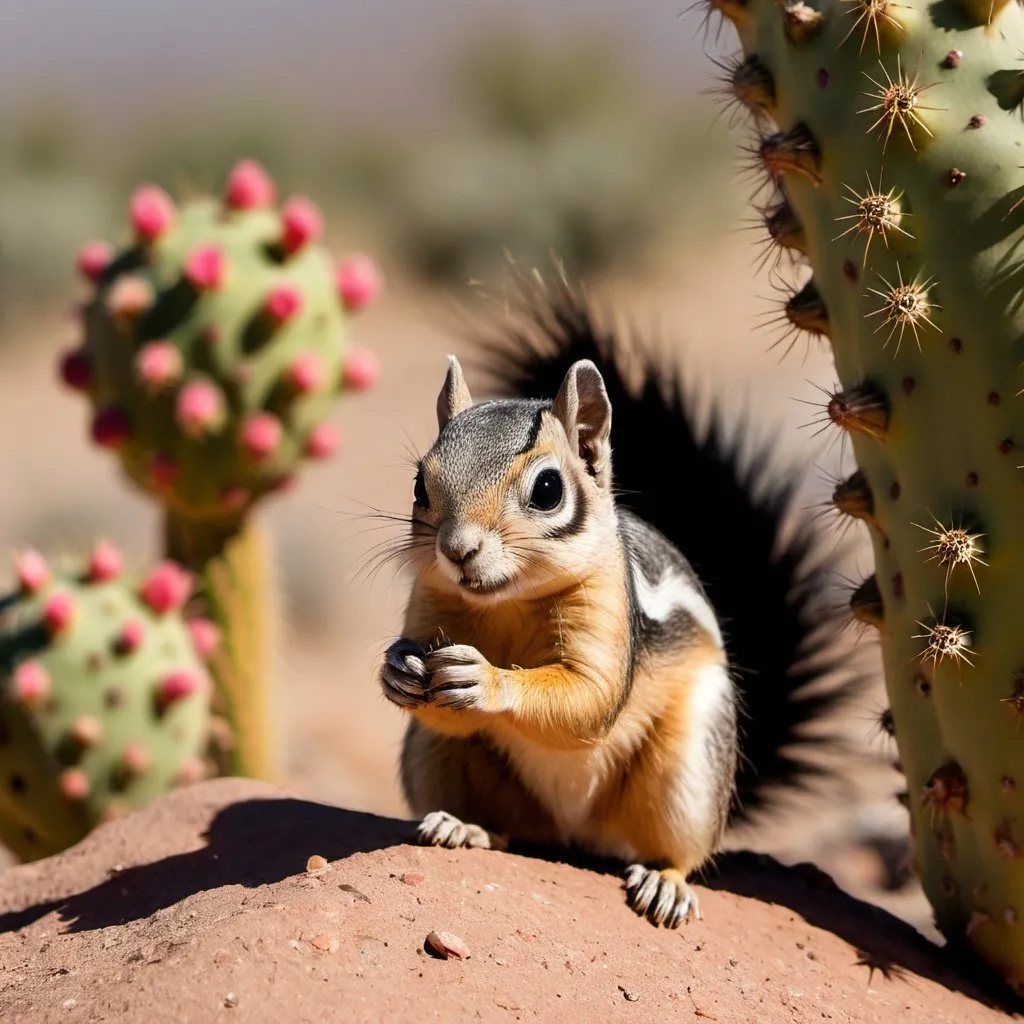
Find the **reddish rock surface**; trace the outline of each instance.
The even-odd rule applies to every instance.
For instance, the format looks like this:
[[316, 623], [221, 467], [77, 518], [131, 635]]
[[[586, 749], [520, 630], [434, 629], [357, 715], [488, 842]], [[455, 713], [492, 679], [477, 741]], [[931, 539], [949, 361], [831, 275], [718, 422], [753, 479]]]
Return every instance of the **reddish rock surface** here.
[[[127, 818], [107, 825], [61, 856], [0, 872], [0, 1019], [6, 1024], [89, 1021], [158, 1022], [481, 1021], [715, 1021], [725, 1024], [819, 1021], [968, 1024], [1009, 1019], [953, 970], [940, 950], [890, 914], [850, 898], [814, 869], [785, 869], [773, 860], [749, 854], [726, 854], [714, 879], [699, 889], [705, 919], [673, 933], [655, 929], [626, 909], [618, 877], [597, 867], [582, 868], [526, 855], [423, 849], [408, 844], [410, 824], [307, 802], [269, 785], [221, 779], [178, 792]], [[444, 946], [469, 956], [441, 958], [426, 951], [430, 932], [445, 933]]]

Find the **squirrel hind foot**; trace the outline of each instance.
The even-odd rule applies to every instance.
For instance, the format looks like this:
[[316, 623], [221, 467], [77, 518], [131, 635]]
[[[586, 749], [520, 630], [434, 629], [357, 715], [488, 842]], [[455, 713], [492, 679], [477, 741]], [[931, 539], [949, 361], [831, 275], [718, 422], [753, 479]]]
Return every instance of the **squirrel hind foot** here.
[[465, 823], [450, 813], [443, 811], [435, 811], [426, 815], [419, 824], [417, 831], [417, 839], [421, 845], [439, 846], [451, 849], [462, 848], [473, 848], [503, 850], [508, 847], [505, 839], [489, 832], [478, 825]]
[[697, 895], [689, 886], [682, 872], [674, 868], [658, 869], [638, 863], [629, 866], [625, 873], [626, 900], [629, 907], [640, 916], [644, 916], [654, 925], [674, 929], [691, 919], [701, 920], [702, 916]]

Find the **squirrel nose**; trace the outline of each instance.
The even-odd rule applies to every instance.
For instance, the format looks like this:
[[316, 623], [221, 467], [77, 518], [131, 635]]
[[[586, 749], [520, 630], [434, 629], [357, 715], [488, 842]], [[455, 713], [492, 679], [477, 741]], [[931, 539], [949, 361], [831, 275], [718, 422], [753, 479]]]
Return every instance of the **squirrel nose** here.
[[443, 555], [457, 566], [462, 566], [481, 550], [482, 542], [482, 534], [478, 529], [464, 524], [458, 525], [445, 523], [438, 533], [438, 546]]

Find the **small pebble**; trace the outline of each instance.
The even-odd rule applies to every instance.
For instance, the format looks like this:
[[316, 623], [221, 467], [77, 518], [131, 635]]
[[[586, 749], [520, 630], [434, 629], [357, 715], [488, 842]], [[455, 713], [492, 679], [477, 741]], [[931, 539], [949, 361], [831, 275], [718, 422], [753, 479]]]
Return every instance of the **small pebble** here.
[[307, 874], [319, 874], [330, 870], [330, 865], [326, 859], [319, 855], [314, 855], [309, 857], [306, 867]]
[[625, 1000], [627, 1001], [634, 1002], [639, 999], [639, 993], [633, 990], [627, 989], [620, 985], [619, 988], [622, 993]]
[[471, 955], [469, 949], [460, 937], [450, 932], [439, 932], [433, 931], [427, 936], [425, 945], [428, 951], [445, 959], [455, 958], [466, 959]]
[[310, 941], [314, 948], [324, 952], [335, 953], [339, 948], [340, 944], [338, 939], [334, 937], [321, 934], [313, 937]]
[[69, 998], [62, 1003], [62, 1009], [66, 1010], [70, 1010], [74, 1009], [77, 1005], [77, 1000], [73, 998]]
[[232, 992], [228, 992], [223, 998], [223, 1005], [228, 1008], [232, 1008], [238, 1006], [238, 998], [236, 994]]
[[422, 884], [425, 880], [425, 876], [419, 873], [413, 872], [406, 872], [400, 876], [400, 880], [405, 884], [411, 886], [417, 886]]
[[341, 890], [349, 893], [358, 899], [364, 902], [371, 903], [371, 899], [355, 887], [347, 883], [342, 883], [338, 885]]

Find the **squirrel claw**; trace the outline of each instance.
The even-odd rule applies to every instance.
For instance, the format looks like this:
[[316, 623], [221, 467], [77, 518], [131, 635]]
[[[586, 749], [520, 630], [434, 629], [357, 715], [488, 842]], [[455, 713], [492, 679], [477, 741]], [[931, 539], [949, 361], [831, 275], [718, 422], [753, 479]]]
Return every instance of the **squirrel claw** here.
[[674, 929], [692, 918], [700, 920], [702, 916], [696, 894], [688, 885], [682, 873], [676, 869], [670, 868], [660, 870], [637, 863], [630, 866], [625, 874], [627, 904], [640, 916], [645, 916], [652, 924]]
[[451, 849], [462, 848], [504, 849], [506, 845], [500, 837], [491, 834], [481, 827], [473, 824], [465, 824], [459, 819], [445, 811], [436, 811], [428, 814], [423, 818], [417, 830], [417, 838], [422, 845], [440, 846]]
[[422, 646], [414, 641], [404, 638], [397, 641], [388, 648], [380, 674], [380, 681], [385, 695], [392, 703], [404, 708], [419, 707], [427, 701], [426, 689], [431, 679], [426, 668], [426, 651]]

